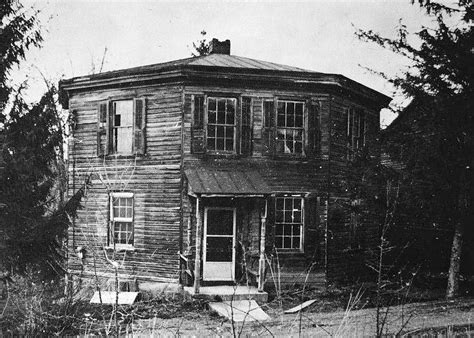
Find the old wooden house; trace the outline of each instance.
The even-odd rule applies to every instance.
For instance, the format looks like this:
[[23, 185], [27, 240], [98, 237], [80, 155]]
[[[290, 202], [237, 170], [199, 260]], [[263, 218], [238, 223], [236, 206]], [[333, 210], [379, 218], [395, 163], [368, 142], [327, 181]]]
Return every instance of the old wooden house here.
[[68, 79], [60, 83], [64, 107], [68, 108], [76, 120], [69, 148], [69, 188], [72, 195], [89, 175], [92, 182], [78, 216], [69, 232], [70, 271], [85, 276], [111, 276], [110, 262], [114, 259], [120, 263], [119, 275], [124, 279], [193, 285], [196, 293], [202, 285], [249, 283], [262, 289], [277, 271], [281, 283], [296, 282], [308, 274], [308, 282], [322, 284], [357, 272], [363, 263], [361, 254], [374, 243], [378, 235], [377, 225], [365, 214], [359, 216], [339, 206], [358, 204], [349, 198], [346, 179], [354, 153], [365, 147], [378, 157], [376, 139], [379, 129], [379, 113], [391, 98], [338, 74], [328, 74], [231, 55], [229, 39], [222, 42], [213, 39], [210, 55]]

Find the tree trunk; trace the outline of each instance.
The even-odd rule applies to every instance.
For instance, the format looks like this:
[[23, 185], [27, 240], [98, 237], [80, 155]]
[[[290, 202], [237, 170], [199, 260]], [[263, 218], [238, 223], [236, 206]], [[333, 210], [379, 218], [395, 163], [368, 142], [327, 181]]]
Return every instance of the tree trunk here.
[[464, 225], [462, 221], [456, 223], [452, 245], [451, 252], [449, 271], [448, 276], [448, 282], [446, 294], [446, 299], [452, 299], [457, 297], [459, 288], [459, 278], [461, 258], [464, 230]]

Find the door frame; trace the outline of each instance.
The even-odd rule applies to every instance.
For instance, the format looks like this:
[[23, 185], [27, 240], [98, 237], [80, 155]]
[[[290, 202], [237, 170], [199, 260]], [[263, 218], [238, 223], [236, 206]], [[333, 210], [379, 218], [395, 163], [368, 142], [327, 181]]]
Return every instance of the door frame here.
[[[204, 220], [203, 243], [203, 281], [235, 281], [236, 254], [236, 226], [237, 222], [236, 221], [237, 211], [236, 207], [204, 207]], [[232, 245], [232, 271], [231, 278], [227, 279], [219, 278], [209, 278], [208, 275], [206, 279], [206, 265], [210, 263], [207, 262], [207, 230], [208, 210], [228, 210], [233, 212], [233, 222]]]

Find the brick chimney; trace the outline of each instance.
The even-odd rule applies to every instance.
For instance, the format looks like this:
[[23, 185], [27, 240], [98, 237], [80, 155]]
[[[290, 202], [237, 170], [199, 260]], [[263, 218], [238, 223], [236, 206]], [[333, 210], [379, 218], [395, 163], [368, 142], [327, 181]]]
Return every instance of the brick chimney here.
[[210, 43], [210, 54], [223, 54], [230, 55], [230, 40], [220, 41], [214, 37]]

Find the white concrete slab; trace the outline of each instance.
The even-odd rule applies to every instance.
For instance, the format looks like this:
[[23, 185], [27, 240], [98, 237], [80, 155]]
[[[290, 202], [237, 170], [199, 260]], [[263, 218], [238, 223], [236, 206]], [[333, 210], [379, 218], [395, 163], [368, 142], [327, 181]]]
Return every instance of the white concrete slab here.
[[[116, 292], [112, 291], [101, 291], [100, 296], [98, 291], [96, 291], [91, 299], [90, 303], [95, 304], [116, 304]], [[138, 295], [138, 292], [119, 292], [118, 297], [118, 304], [123, 305], [130, 305], [134, 303]]]
[[209, 303], [210, 308], [216, 312], [220, 315], [236, 322], [259, 321], [259, 322], [264, 321], [270, 320], [270, 318], [260, 307], [254, 300], [240, 300], [236, 301], [214, 302]]

